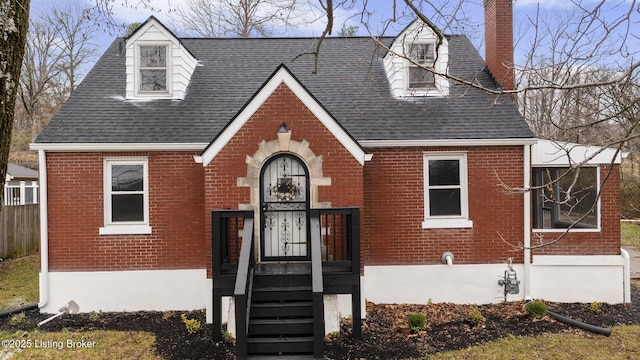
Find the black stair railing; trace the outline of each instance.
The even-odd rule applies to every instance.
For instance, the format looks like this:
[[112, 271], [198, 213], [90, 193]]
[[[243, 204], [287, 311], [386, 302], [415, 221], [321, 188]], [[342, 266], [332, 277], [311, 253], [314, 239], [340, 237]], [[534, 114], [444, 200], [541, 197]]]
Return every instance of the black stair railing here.
[[333, 283], [324, 282], [325, 292], [328, 286], [340, 287], [339, 293], [350, 293], [352, 297], [352, 336], [357, 339], [361, 338], [361, 307], [360, 268], [360, 209], [355, 207], [346, 207], [342, 208], [326, 208], [312, 210], [311, 217], [319, 219], [319, 229], [311, 230], [315, 233], [319, 231], [322, 250], [322, 269], [325, 274], [332, 274]]
[[253, 285], [253, 277], [255, 265], [253, 227], [253, 218], [247, 218], [244, 222], [243, 236], [234, 291], [235, 318], [236, 322], [236, 350], [238, 359], [245, 359], [248, 354], [248, 331], [251, 303], [251, 297]]
[[216, 210], [212, 212], [212, 266], [213, 278], [219, 278], [225, 275], [235, 275], [237, 271], [241, 245], [243, 236], [239, 231], [245, 228], [244, 223], [245, 219], [253, 219], [254, 213], [250, 210]]
[[[360, 213], [358, 208], [338, 208], [314, 209], [310, 212], [311, 240], [312, 286], [314, 309], [314, 356], [320, 358], [324, 349], [324, 313], [323, 294], [352, 294], [353, 333], [354, 338], [361, 338], [360, 245]], [[253, 211], [227, 210], [212, 211], [212, 275], [214, 282], [213, 296], [214, 300], [214, 336], [218, 339], [222, 339], [222, 296], [233, 296], [236, 310], [236, 349], [239, 360], [248, 356], [248, 330], [255, 263], [254, 226]]]
[[238, 271], [241, 248], [243, 243], [253, 244], [253, 211], [227, 210], [216, 210], [211, 212], [212, 236], [212, 266], [213, 288], [213, 320], [214, 330], [213, 335], [215, 340], [221, 340], [223, 335], [222, 326], [222, 296], [234, 296], [236, 277]]

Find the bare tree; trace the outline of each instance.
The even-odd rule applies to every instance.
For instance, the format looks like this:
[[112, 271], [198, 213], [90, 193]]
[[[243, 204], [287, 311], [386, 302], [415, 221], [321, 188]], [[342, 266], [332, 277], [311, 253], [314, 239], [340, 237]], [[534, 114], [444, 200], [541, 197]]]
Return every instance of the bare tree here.
[[94, 20], [85, 16], [83, 8], [76, 3], [51, 7], [50, 11], [44, 14], [42, 21], [49, 23], [58, 37], [58, 41], [54, 44], [61, 56], [61, 69], [64, 76], [64, 85], [67, 96], [73, 92], [84, 75], [82, 65], [94, 61], [97, 55], [97, 46], [92, 40], [96, 33], [98, 26]]
[[[14, 109], [20, 74], [28, 29], [30, 0], [9, 0], [0, 2], [0, 189], [4, 188], [10, 148]], [[0, 192], [0, 202], [2, 199], [2, 192]]]
[[28, 35], [20, 78], [19, 95], [21, 107], [25, 118], [17, 117], [15, 121], [16, 130], [29, 131], [29, 141], [33, 141], [41, 129], [42, 117], [47, 115], [48, 102], [56, 101], [51, 97], [53, 84], [62, 71], [61, 61], [62, 55], [54, 45], [58, 41], [56, 32], [43, 22], [32, 21]]
[[63, 103], [75, 89], [84, 74], [82, 64], [86, 65], [95, 56], [96, 46], [90, 42], [96, 27], [92, 20], [83, 16], [83, 9], [72, 4], [59, 7], [54, 6], [41, 12], [41, 16], [31, 20], [30, 30], [28, 35], [20, 78], [19, 101], [14, 122], [12, 152], [27, 150], [28, 144], [33, 141]]
[[536, 134], [541, 137], [555, 140], [580, 141], [596, 144], [608, 144], [621, 113], [612, 110], [613, 105], [632, 104], [638, 101], [626, 89], [631, 85], [638, 82], [638, 49], [631, 49], [629, 40], [638, 39], [629, 26], [638, 20], [634, 18], [633, 3], [629, 4], [629, 8], [623, 8], [624, 4], [615, 5], [618, 15], [614, 17], [603, 15], [604, 2], [600, 2], [593, 9], [587, 9], [577, 4], [572, 12], [561, 17], [556, 14], [541, 14], [539, 8], [535, 18], [527, 18], [532, 36], [525, 45], [530, 49], [518, 70], [518, 101], [521, 111]]
[[187, 0], [183, 5], [179, 5], [171, 18], [179, 28], [181, 33], [190, 34], [206, 37], [230, 36], [237, 37], [268, 36], [276, 30], [293, 26], [297, 23], [296, 9], [298, 5], [297, 0]]

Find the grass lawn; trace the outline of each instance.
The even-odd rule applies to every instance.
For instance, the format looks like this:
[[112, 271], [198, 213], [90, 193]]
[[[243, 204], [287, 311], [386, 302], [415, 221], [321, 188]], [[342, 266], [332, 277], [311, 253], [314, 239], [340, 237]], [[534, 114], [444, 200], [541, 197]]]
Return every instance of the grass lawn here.
[[16, 259], [10, 259], [0, 262], [0, 311], [13, 309], [25, 304], [37, 303], [39, 300], [39, 291], [38, 287], [39, 281], [39, 269], [38, 254], [31, 255]]
[[[15, 341], [5, 346], [3, 342], [0, 351], [0, 359], [6, 359], [9, 354], [13, 354], [11, 359], [84, 359], [88, 360], [105, 359], [122, 359], [126, 360], [143, 359], [160, 359], [155, 354], [155, 336], [149, 333], [139, 332], [105, 331], [77, 332], [40, 332], [36, 330], [31, 332], [9, 333], [5, 331], [0, 331], [0, 340]], [[39, 269], [38, 254], [15, 259], [8, 259], [0, 263], [0, 311], [13, 309], [26, 304], [37, 303], [39, 299]], [[18, 315], [11, 315], [12, 319], [20, 317]]]
[[621, 222], [621, 245], [626, 246], [634, 246], [640, 249], [640, 225], [629, 222]]
[[150, 360], [161, 359], [155, 353], [155, 335], [141, 332], [103, 331], [79, 332], [40, 332], [36, 331], [28, 332], [11, 333], [0, 331], [0, 339], [3, 345], [0, 349], [0, 360], [10, 353], [14, 353], [11, 359], [41, 359], [45, 360], [72, 359], [80, 359], [93, 360], [97, 359]]
[[511, 359], [515, 360], [542, 359], [636, 359], [640, 358], [640, 326], [614, 326], [610, 337], [585, 333], [542, 334], [536, 337], [511, 337], [498, 340], [461, 350], [437, 354], [426, 358], [435, 360], [448, 359]]

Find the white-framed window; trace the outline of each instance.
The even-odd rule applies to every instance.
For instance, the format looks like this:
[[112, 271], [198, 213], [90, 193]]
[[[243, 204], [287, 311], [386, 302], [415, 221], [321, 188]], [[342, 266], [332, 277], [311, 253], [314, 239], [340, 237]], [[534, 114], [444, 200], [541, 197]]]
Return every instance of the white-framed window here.
[[466, 228], [474, 226], [468, 215], [468, 192], [467, 159], [466, 153], [424, 153], [424, 206], [425, 217], [422, 228]]
[[149, 223], [149, 201], [148, 178], [148, 160], [144, 158], [106, 158], [104, 162], [104, 227], [100, 228], [100, 234], [104, 235], [113, 234], [151, 234]]
[[409, 45], [408, 53], [409, 57], [413, 62], [409, 61], [409, 64], [407, 68], [408, 73], [407, 80], [407, 88], [410, 90], [435, 88], [435, 75], [424, 67], [433, 68], [435, 60], [435, 45], [432, 43], [413, 43]]
[[169, 44], [139, 44], [138, 49], [137, 63], [138, 67], [137, 72], [137, 93], [142, 95], [147, 94], [168, 94], [170, 90], [169, 53]]
[[600, 227], [600, 206], [598, 197], [599, 187], [599, 167], [581, 167], [573, 169], [566, 167], [533, 167], [532, 172], [533, 196], [532, 207], [534, 231], [563, 231], [569, 228], [573, 231], [598, 231]]

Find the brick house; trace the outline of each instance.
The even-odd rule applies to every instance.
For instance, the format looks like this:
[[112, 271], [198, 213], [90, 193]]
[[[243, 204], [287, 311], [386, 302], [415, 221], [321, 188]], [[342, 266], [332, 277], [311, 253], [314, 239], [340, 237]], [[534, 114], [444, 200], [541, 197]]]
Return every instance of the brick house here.
[[[436, 52], [436, 34], [417, 20], [396, 37], [379, 38], [388, 51], [367, 37], [325, 39], [315, 75], [313, 56], [297, 57], [316, 43], [311, 38], [180, 39], [152, 16], [126, 39], [117, 38], [31, 148], [39, 151], [42, 233], [41, 311], [53, 312], [73, 298], [83, 311], [207, 309], [208, 322], [233, 324], [245, 306], [258, 313], [246, 300], [247, 278], [254, 276], [254, 301], [286, 283], [313, 282], [314, 308], [321, 307], [325, 331], [335, 331], [339, 314], [362, 314], [362, 302], [422, 303], [433, 302], [486, 303], [537, 297], [555, 301], [628, 302], [628, 259], [619, 247], [619, 155], [611, 150], [537, 141], [508, 95], [496, 96], [421, 69], [414, 64], [425, 64], [455, 77], [496, 89], [513, 87], [513, 60], [511, 0], [485, 1], [487, 63], [463, 35], [446, 35]], [[556, 179], [570, 163], [584, 164], [578, 177], [593, 207], [571, 206], [572, 211], [547, 201], [553, 191], [545, 188], [526, 193], [506, 191], [499, 182], [518, 189]], [[308, 274], [299, 278], [257, 278], [263, 272]], [[538, 244], [567, 232], [562, 240], [539, 248]]]

